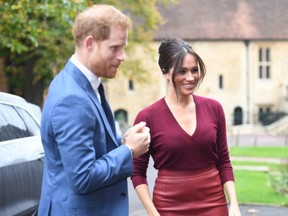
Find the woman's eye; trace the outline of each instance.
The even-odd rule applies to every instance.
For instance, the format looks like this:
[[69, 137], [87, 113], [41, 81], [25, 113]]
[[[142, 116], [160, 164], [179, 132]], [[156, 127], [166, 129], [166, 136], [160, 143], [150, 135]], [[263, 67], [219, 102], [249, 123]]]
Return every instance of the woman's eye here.
[[187, 72], [184, 70], [180, 70], [179, 73], [181, 74], [185, 74]]
[[197, 68], [193, 68], [192, 71], [192, 73], [198, 73], [199, 70], [198, 67]]

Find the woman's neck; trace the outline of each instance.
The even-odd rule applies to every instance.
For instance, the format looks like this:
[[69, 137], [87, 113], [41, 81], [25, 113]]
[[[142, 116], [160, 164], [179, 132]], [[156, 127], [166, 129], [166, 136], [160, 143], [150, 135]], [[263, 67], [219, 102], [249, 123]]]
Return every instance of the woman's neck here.
[[183, 108], [195, 103], [194, 102], [193, 95], [177, 95], [175, 91], [168, 91], [168, 92], [165, 98], [166, 103], [171, 105], [172, 106], [183, 107]]

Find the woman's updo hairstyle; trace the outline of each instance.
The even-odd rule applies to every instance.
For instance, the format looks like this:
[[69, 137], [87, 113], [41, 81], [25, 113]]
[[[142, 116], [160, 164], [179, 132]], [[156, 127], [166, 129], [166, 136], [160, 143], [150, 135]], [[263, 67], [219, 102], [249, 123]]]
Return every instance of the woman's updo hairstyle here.
[[188, 53], [192, 55], [196, 58], [198, 65], [200, 69], [200, 77], [197, 88], [199, 86], [203, 80], [206, 73], [206, 68], [204, 63], [200, 56], [194, 51], [190, 45], [181, 39], [179, 38], [175, 38], [177, 39], [169, 39], [163, 40], [158, 50], [159, 56], [158, 62], [159, 66], [162, 71], [163, 74], [169, 73], [170, 69], [173, 68], [172, 75], [172, 80], [174, 88], [176, 89], [175, 78], [175, 77], [182, 67], [184, 58]]

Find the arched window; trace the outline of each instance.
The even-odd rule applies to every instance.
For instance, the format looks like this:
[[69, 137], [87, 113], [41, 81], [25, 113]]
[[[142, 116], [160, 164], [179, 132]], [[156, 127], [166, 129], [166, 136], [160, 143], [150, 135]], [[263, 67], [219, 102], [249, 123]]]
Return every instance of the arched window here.
[[236, 107], [234, 110], [234, 121], [233, 125], [242, 125], [243, 123], [243, 111], [241, 107]]
[[127, 111], [126, 111], [122, 109], [117, 109], [119, 110], [116, 110], [114, 114], [115, 116], [115, 120], [120, 122], [124, 122], [127, 123], [128, 119], [127, 115]]
[[116, 130], [118, 135], [122, 135], [123, 134], [127, 131], [128, 127], [128, 123], [127, 125], [128, 120], [128, 116], [127, 111], [126, 111], [122, 109], [119, 109], [114, 112], [115, 120]]

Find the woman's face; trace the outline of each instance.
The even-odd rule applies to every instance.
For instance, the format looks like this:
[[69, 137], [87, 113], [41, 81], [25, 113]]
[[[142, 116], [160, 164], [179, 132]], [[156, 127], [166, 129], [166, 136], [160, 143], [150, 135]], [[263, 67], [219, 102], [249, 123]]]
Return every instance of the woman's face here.
[[[188, 53], [185, 55], [182, 66], [175, 76], [175, 83], [177, 91], [179, 96], [183, 95], [191, 95], [197, 87], [200, 75], [199, 72], [198, 64], [196, 58], [192, 55]], [[172, 73], [173, 69], [172, 69], [169, 74], [171, 83], [169, 84], [173, 85], [172, 82]]]

